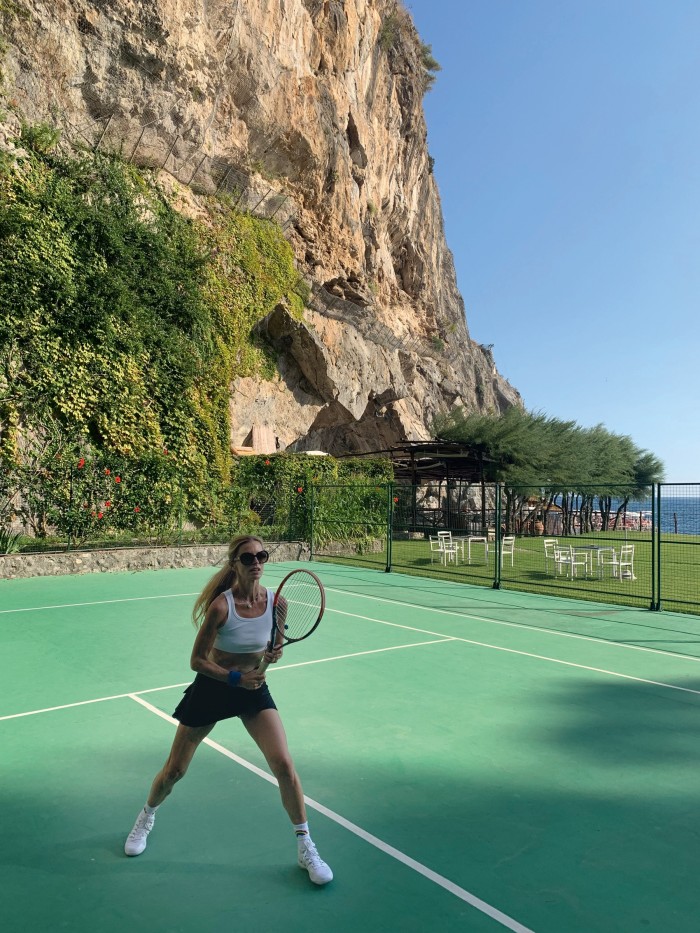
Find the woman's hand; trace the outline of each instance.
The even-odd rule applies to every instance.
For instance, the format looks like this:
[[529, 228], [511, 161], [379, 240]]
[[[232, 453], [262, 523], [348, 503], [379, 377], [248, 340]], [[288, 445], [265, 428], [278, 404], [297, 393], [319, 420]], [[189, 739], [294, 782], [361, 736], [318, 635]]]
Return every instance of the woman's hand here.
[[242, 673], [238, 686], [245, 689], [252, 690], [258, 689], [265, 681], [265, 672], [261, 671], [257, 668], [253, 669]]
[[281, 658], [283, 651], [282, 646], [278, 646], [271, 650], [267, 649], [264, 654], [263, 659], [269, 664], [275, 663]]

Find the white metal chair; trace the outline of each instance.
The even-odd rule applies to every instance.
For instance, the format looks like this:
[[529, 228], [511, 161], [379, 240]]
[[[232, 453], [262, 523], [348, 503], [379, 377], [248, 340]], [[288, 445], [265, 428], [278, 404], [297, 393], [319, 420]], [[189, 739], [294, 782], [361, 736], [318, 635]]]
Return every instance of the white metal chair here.
[[566, 569], [567, 577], [569, 574], [569, 570], [571, 559], [571, 547], [557, 544], [553, 547], [555, 567], [555, 575], [557, 571], [561, 575]]
[[431, 564], [434, 560], [434, 556], [437, 552], [441, 560], [442, 548], [442, 543], [443, 539], [437, 536], [433, 536], [429, 536], [430, 554]]
[[578, 549], [573, 545], [570, 549], [571, 553], [569, 565], [572, 580], [576, 575], [577, 568], [583, 568], [584, 575], [588, 574], [589, 568], [590, 552], [586, 552]]
[[551, 562], [553, 572], [556, 572], [556, 563], [554, 550], [558, 545], [558, 540], [555, 538], [543, 538], [544, 551], [545, 573], [549, 573], [549, 565]]
[[635, 580], [634, 567], [634, 556], [635, 544], [621, 545], [619, 559], [617, 563], [617, 574], [620, 579], [628, 579]]
[[511, 560], [511, 566], [514, 566], [514, 557], [515, 535], [507, 535], [503, 537], [501, 544], [501, 567], [506, 556], [510, 556]]
[[459, 547], [458, 543], [443, 538], [442, 551], [442, 563], [446, 566], [449, 560], [457, 564], [459, 563]]
[[571, 546], [557, 546], [555, 549], [555, 564], [558, 566], [560, 575], [566, 569], [566, 574], [569, 579], [573, 579], [576, 575], [577, 568], [583, 568], [584, 574], [588, 571], [588, 555], [581, 551], [577, 552], [575, 548]]
[[598, 577], [602, 578], [605, 576], [606, 568], [610, 568], [611, 576], [617, 576], [618, 559], [615, 548], [611, 547], [601, 547], [597, 553], [597, 571]]

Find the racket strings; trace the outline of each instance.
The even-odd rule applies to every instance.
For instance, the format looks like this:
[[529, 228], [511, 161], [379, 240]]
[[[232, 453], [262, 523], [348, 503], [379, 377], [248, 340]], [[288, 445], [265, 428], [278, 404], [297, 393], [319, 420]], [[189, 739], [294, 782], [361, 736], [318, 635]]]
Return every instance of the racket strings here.
[[279, 594], [279, 603], [277, 613], [277, 625], [287, 640], [298, 640], [306, 636], [316, 625], [322, 610], [323, 602], [322, 594], [317, 584], [313, 581], [297, 580], [292, 577], [282, 587]]

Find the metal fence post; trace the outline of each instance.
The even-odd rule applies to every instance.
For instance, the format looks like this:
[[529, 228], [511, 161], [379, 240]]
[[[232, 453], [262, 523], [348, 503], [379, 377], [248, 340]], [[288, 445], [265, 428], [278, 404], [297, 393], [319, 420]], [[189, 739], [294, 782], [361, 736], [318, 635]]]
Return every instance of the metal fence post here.
[[657, 538], [656, 529], [657, 513], [656, 504], [656, 484], [652, 484], [651, 493], [651, 599], [649, 608], [653, 611], [656, 607], [657, 597], [656, 591], [657, 579], [656, 554], [656, 542]]
[[662, 603], [661, 594], [661, 530], [662, 526], [661, 495], [661, 484], [657, 484], [652, 490], [652, 603], [650, 608], [655, 611], [660, 611]]
[[[73, 512], [73, 507], [74, 491], [73, 484], [74, 476], [72, 463], [71, 462], [69, 480], [69, 512]], [[72, 531], [74, 527], [73, 523], [74, 519], [73, 516], [68, 524], [67, 546], [66, 550], [71, 551], [71, 544], [73, 537]]]
[[502, 499], [501, 495], [502, 487], [498, 482], [495, 486], [496, 499], [495, 508], [496, 517], [495, 538], [495, 567], [493, 588], [498, 590], [501, 586], [501, 554], [502, 550], [501, 529], [501, 503]]
[[287, 537], [288, 542], [294, 540], [295, 506], [296, 500], [293, 493], [293, 488], [291, 485], [289, 489], [288, 510]]
[[187, 183], [187, 185], [192, 185], [195, 177], [198, 173], [202, 165], [208, 156], [205, 154], [201, 159], [197, 165]]
[[315, 496], [315, 487], [312, 482], [310, 489], [311, 489], [309, 504], [310, 509], [309, 522], [309, 543], [310, 547], [309, 554], [309, 560], [312, 561], [314, 552], [314, 518]]
[[387, 506], [387, 557], [385, 571], [387, 573], [391, 572], [392, 556], [393, 519], [393, 493], [394, 485], [392, 481], [387, 484], [388, 499]]
[[179, 501], [178, 506], [178, 544], [182, 545], [183, 521], [183, 510], [184, 506], [183, 497], [183, 489], [182, 476], [180, 473], [178, 477]]
[[107, 121], [102, 132], [94, 146], [94, 151], [98, 150], [109, 128], [111, 122], [114, 116], [114, 113], [111, 113]]
[[163, 170], [175, 148], [180, 137], [177, 134], [167, 154], [162, 166]]

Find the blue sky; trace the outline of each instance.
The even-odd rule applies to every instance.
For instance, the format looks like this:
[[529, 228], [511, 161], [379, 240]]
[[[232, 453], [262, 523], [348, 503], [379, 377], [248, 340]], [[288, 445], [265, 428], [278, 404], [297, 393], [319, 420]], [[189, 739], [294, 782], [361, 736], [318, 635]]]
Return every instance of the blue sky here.
[[472, 339], [493, 346], [498, 370], [521, 392], [526, 407], [590, 427], [600, 422], [663, 460], [668, 482], [700, 481], [700, 93], [700, 4], [695, 0], [408, 0], [407, 6], [422, 37], [443, 69], [425, 100], [429, 147], [442, 200], [448, 243], [453, 253]]

